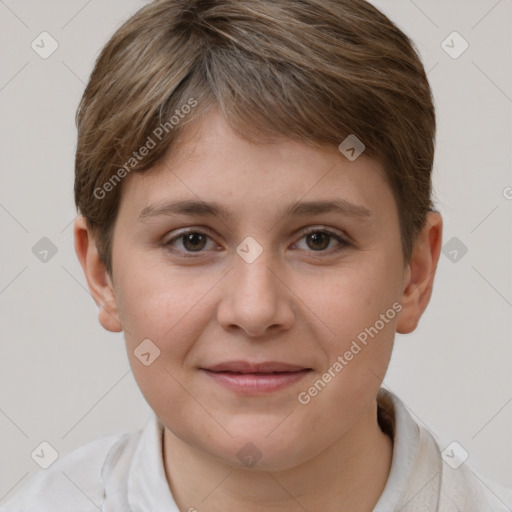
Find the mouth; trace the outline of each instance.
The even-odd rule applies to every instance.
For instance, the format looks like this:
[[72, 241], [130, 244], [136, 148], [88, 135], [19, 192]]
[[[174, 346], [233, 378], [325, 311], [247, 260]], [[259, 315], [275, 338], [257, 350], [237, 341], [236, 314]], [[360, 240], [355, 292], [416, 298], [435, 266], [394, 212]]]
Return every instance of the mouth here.
[[245, 361], [229, 361], [204, 368], [200, 368], [210, 379], [228, 389], [237, 393], [246, 394], [259, 394], [277, 391], [293, 384], [305, 377], [313, 369], [300, 366], [279, 362], [271, 362], [253, 363]]

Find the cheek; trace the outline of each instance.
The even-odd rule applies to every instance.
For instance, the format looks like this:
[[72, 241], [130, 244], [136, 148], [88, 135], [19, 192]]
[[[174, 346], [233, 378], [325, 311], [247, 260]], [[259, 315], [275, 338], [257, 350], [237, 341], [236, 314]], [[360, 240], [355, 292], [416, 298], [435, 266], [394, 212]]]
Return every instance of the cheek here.
[[[147, 267], [143, 274], [135, 271], [124, 274], [128, 277], [123, 284], [121, 300], [124, 320], [126, 348], [134, 376], [145, 398], [155, 410], [166, 410], [172, 401], [173, 408], [183, 405], [184, 395], [182, 386], [189, 387], [188, 373], [183, 373], [183, 367], [195, 345], [211, 320], [214, 311], [208, 292], [219, 279], [212, 276], [197, 278], [169, 271], [169, 268]], [[147, 367], [137, 356], [141, 352], [138, 348], [147, 338], [158, 348], [151, 348], [159, 356]]]
[[[185, 292], [178, 287], [166, 286], [162, 281], [152, 286], [137, 286], [137, 292], [124, 302], [125, 309], [124, 314], [129, 320], [129, 330], [125, 331], [126, 348], [133, 374], [142, 393], [151, 407], [158, 412], [180, 409], [189, 405], [190, 398], [184, 390], [189, 388], [188, 373], [183, 373], [183, 366], [196, 340], [200, 337], [211, 314], [205, 311], [208, 302], [199, 300], [205, 295], [192, 287], [187, 287]], [[139, 347], [149, 347], [143, 351]], [[148, 338], [154, 345], [148, 344]], [[150, 356], [141, 356], [149, 352]]]
[[144, 254], [140, 254], [136, 265], [134, 261], [125, 260], [121, 268], [122, 281], [119, 285], [119, 295], [116, 290], [116, 298], [123, 325], [126, 329], [126, 334], [130, 341], [135, 342], [139, 339], [149, 338], [162, 343], [169, 338], [182, 339], [174, 334], [184, 325], [189, 323], [190, 314], [204, 306], [202, 300], [208, 291], [215, 283], [213, 276], [202, 275], [198, 277], [188, 270], [184, 272], [163, 262], [157, 262], [153, 259], [148, 258], [144, 259]]
[[[321, 280], [302, 281], [301, 292], [308, 307], [321, 322], [318, 327], [322, 332], [318, 340], [322, 347], [325, 357], [320, 373], [331, 371], [326, 377], [328, 390], [321, 392], [317, 405], [323, 404], [329, 409], [329, 403], [351, 404], [349, 408], [357, 405], [351, 402], [368, 398], [377, 390], [386, 372], [392, 351], [398, 315], [400, 308], [400, 263], [387, 251], [382, 249], [367, 252], [352, 265], [341, 266]], [[323, 389], [320, 382], [317, 388]]]
[[[332, 340], [348, 340], [354, 338], [366, 328], [374, 325], [400, 298], [400, 269], [399, 262], [385, 252], [375, 250], [350, 264], [342, 265], [336, 269], [332, 269], [321, 278], [313, 275], [309, 278], [301, 275], [294, 285], [298, 295], [302, 298], [312, 314], [318, 318]], [[395, 312], [393, 308], [388, 315], [385, 330], [391, 330], [390, 325], [394, 322]]]

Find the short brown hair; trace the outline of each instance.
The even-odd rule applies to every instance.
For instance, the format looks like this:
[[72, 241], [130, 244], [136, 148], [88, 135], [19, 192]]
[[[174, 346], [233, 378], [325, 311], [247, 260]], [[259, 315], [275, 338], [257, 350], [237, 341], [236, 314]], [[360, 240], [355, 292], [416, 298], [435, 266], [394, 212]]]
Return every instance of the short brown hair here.
[[[356, 135], [365, 145], [365, 155], [375, 158], [382, 163], [398, 206], [404, 260], [409, 263], [415, 237], [424, 225], [427, 213], [434, 210], [431, 199], [431, 175], [434, 153], [436, 120], [431, 91], [423, 66], [409, 38], [381, 12], [364, 0], [155, 0], [141, 9], [118, 29], [99, 55], [77, 111], [78, 138], [75, 163], [75, 204], [95, 236], [100, 256], [110, 275], [112, 271], [111, 249], [113, 229], [119, 205], [122, 179], [127, 173], [147, 170], [163, 159], [184, 127], [214, 106], [219, 106], [231, 127], [244, 138], [253, 141], [255, 132], [267, 136], [285, 136], [308, 143], [337, 145], [350, 134]], [[135, 159], [134, 153], [144, 146], [148, 149], [150, 138], [155, 144], [141, 159]]]

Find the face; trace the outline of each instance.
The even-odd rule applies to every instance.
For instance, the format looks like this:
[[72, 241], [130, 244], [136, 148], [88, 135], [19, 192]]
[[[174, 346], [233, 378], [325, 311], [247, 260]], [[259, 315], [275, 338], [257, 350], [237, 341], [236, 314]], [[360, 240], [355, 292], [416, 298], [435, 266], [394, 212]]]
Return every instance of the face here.
[[[116, 316], [123, 328], [131, 367], [143, 395], [170, 433], [192, 447], [238, 467], [247, 462], [246, 456], [262, 457], [258, 467], [269, 470], [285, 469], [307, 461], [344, 436], [348, 439], [364, 422], [386, 371], [391, 353], [409, 267], [403, 261], [396, 203], [379, 164], [363, 155], [351, 162], [334, 147], [316, 148], [286, 139], [266, 144], [252, 144], [235, 135], [215, 110], [195, 125], [189, 125], [180, 143], [163, 163], [143, 174], [132, 174], [125, 179], [120, 207], [113, 237], [113, 286]], [[213, 205], [222, 210], [212, 215]], [[199, 201], [211, 206], [193, 204]]]

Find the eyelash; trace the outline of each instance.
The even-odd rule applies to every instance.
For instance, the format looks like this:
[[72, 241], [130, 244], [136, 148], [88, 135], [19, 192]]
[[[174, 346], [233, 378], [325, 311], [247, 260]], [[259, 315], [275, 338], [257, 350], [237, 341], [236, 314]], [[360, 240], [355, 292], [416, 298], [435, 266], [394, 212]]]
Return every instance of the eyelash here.
[[[337, 248], [329, 250], [321, 250], [317, 251], [311, 250], [306, 252], [318, 253], [322, 253], [331, 255], [339, 252], [351, 246], [352, 244], [337, 234], [327, 229], [316, 228], [312, 227], [303, 232], [299, 240], [301, 240], [307, 236], [314, 233], [319, 233], [326, 234], [329, 238], [334, 239], [339, 242], [339, 246]], [[171, 246], [174, 241], [182, 239], [182, 237], [188, 234], [197, 234], [204, 235], [212, 240], [209, 234], [199, 230], [191, 229], [186, 231], [183, 231], [163, 244], [166, 250], [175, 253], [177, 252], [182, 254], [184, 258], [195, 258], [200, 257], [204, 254], [204, 250], [193, 252], [195, 251], [177, 250]]]

